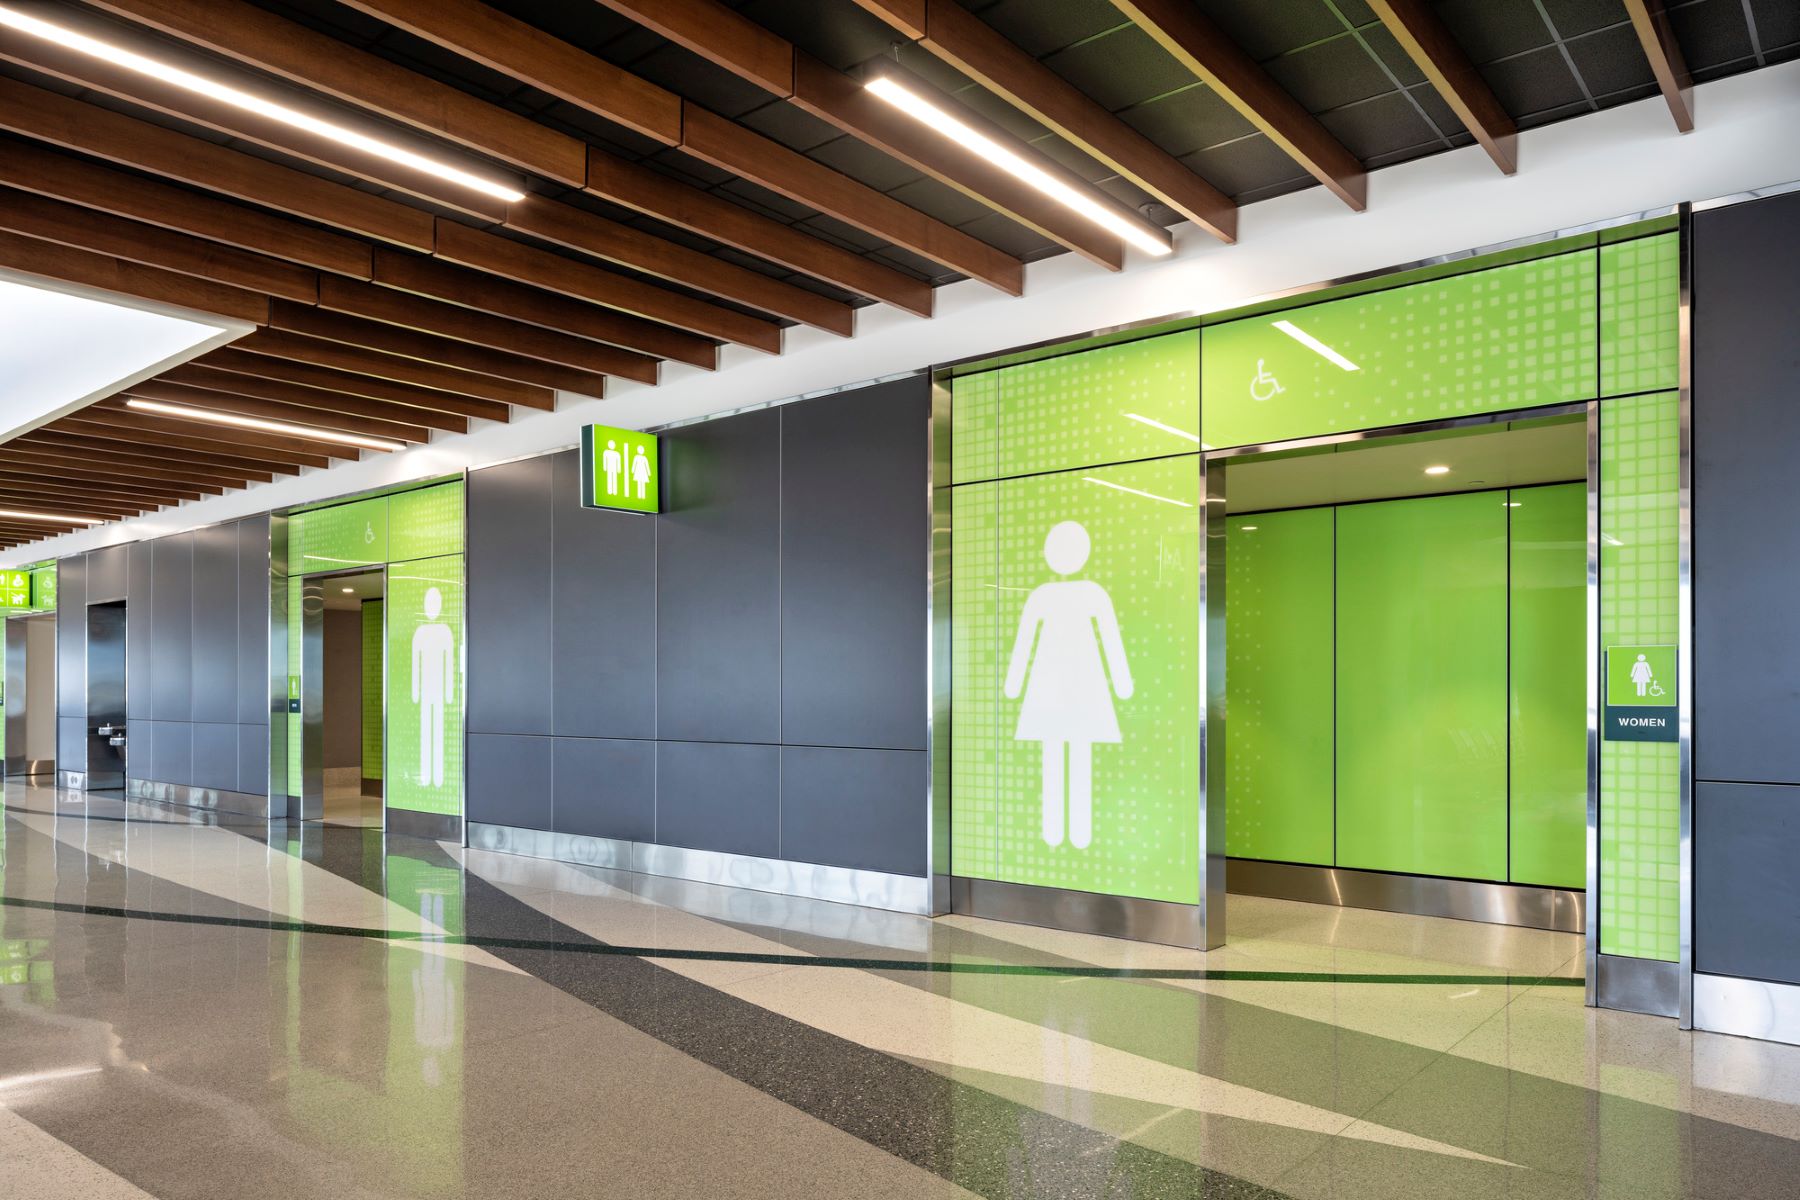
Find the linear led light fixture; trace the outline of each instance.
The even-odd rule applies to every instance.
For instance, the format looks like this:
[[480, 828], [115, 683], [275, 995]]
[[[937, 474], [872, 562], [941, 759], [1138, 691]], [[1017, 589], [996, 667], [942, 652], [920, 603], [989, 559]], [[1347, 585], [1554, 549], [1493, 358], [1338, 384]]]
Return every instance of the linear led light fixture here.
[[0, 24], [58, 45], [381, 158], [510, 203], [525, 200], [525, 193], [444, 162], [332, 122], [105, 42], [0, 3]]
[[402, 442], [333, 431], [219, 411], [169, 404], [132, 397], [125, 402], [128, 408], [163, 415], [291, 436], [296, 436], [363, 448], [385, 451], [399, 451], [405, 448]]
[[1358, 365], [1333, 348], [1286, 320], [1273, 321], [1273, 327], [1325, 358], [1345, 371], [1356, 371], [1360, 369]]
[[1146, 226], [1129, 219], [1077, 190], [978, 130], [891, 75], [877, 74], [865, 81], [867, 90], [915, 119], [1148, 254], [1159, 257], [1172, 254], [1172, 246]]
[[67, 515], [32, 512], [19, 510], [0, 509], [0, 519], [35, 521], [56, 524], [64, 524], [88, 526], [104, 523], [101, 520]]

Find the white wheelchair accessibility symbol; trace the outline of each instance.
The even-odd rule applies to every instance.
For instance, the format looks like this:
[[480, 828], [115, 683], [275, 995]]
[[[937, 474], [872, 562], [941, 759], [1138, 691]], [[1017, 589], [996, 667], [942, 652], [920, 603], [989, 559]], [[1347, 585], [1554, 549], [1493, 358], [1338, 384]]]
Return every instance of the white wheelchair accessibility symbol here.
[[1259, 402], [1264, 402], [1285, 391], [1276, 378], [1266, 370], [1264, 359], [1259, 358], [1257, 372], [1250, 382], [1249, 389], [1252, 400]]

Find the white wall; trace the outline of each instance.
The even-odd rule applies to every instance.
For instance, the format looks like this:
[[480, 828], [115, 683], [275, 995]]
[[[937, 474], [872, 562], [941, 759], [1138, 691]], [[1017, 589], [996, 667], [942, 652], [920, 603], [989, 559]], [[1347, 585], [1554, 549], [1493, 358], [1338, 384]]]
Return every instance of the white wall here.
[[1800, 179], [1800, 61], [1711, 83], [1696, 90], [1697, 130], [1679, 135], [1660, 96], [1520, 135], [1518, 174], [1503, 177], [1477, 146], [1378, 171], [1370, 177], [1368, 211], [1357, 215], [1320, 187], [1244, 208], [1238, 245], [1225, 246], [1187, 224], [1176, 228], [1176, 254], [1156, 262], [1134, 254], [1125, 271], [1112, 274], [1072, 254], [1028, 266], [1025, 296], [1013, 299], [971, 280], [938, 290], [936, 318], [924, 320], [882, 305], [860, 311], [854, 340], [800, 328], [787, 330], [787, 351], [778, 357], [727, 346], [717, 373], [668, 364], [660, 387], [617, 382], [604, 402], [564, 393], [557, 413], [523, 413], [508, 426], [477, 422], [471, 432], [399, 453], [313, 472], [0, 554], [0, 567], [173, 532], [254, 513], [575, 445], [586, 422], [640, 428], [805, 394], [1100, 328], [1180, 313], [1217, 311], [1269, 293], [1472, 248]]

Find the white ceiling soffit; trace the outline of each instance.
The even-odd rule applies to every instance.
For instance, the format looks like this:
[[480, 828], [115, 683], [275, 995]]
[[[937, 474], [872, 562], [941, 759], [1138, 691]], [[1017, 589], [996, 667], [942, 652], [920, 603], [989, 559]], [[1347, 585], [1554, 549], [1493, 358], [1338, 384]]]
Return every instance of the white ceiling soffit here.
[[138, 301], [0, 269], [0, 442], [22, 434], [237, 338], [251, 330], [244, 323]]

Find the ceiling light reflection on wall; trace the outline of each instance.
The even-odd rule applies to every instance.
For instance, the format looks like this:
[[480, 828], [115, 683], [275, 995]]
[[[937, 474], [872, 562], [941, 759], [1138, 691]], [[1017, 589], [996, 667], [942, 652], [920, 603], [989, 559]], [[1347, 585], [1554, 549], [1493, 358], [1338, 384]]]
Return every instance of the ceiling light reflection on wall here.
[[1273, 327], [1325, 358], [1345, 371], [1359, 371], [1360, 367], [1341, 353], [1295, 325], [1291, 321], [1283, 319], [1273, 322]]
[[321, 118], [139, 54], [38, 17], [8, 5], [0, 4], [0, 24], [69, 49], [378, 157], [510, 203], [525, 200], [525, 193], [455, 166]]
[[1133, 488], [1096, 477], [1083, 476], [1084, 481], [1158, 502], [1186, 508], [1194, 508], [1193, 504], [1168, 497]]
[[126, 401], [127, 408], [163, 415], [279, 434], [308, 438], [363, 448], [387, 451], [404, 450], [404, 444], [396, 441], [320, 429], [219, 411], [167, 404], [133, 397]]
[[877, 74], [864, 83], [867, 90], [898, 109], [1146, 253], [1160, 257], [1173, 252], [1165, 234], [1133, 220], [1100, 203], [987, 136], [916, 90], [890, 75]]
[[[1182, 429], [1172, 426], [1150, 417], [1135, 413], [1125, 413], [1123, 417], [1148, 426], [1160, 430], [1196, 443], [1201, 443], [1199, 436]], [[1202, 449], [1211, 449], [1203, 445]]]
[[36, 521], [54, 524], [64, 524], [88, 526], [102, 524], [102, 520], [75, 516], [24, 511], [20, 510], [0, 509], [0, 518], [14, 520]]
[[1424, 468], [1424, 474], [1435, 477], [1446, 475], [1451, 471], [1451, 467], [1444, 465], [1433, 465]]

